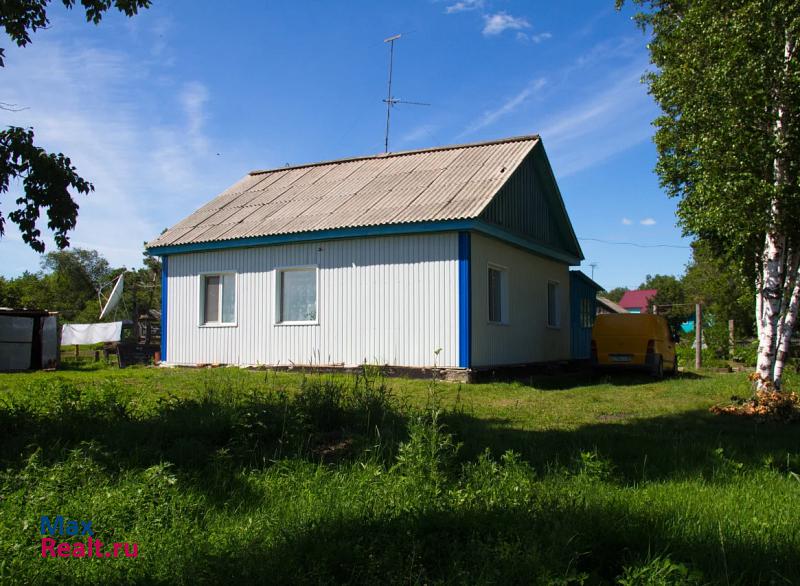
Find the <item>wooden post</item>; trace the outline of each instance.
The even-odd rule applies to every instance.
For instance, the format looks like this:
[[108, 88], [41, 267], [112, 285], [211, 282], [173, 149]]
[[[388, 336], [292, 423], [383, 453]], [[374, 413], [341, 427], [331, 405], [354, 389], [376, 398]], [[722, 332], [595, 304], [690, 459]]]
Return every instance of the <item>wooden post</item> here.
[[702, 366], [702, 308], [700, 303], [696, 303], [695, 327], [696, 341], [695, 364], [695, 369], [700, 369]]
[[730, 319], [728, 322], [729, 338], [730, 356], [732, 359], [735, 354], [735, 339], [734, 320]]
[[75, 347], [75, 356], [76, 362], [79, 358], [79, 345], [76, 344]]

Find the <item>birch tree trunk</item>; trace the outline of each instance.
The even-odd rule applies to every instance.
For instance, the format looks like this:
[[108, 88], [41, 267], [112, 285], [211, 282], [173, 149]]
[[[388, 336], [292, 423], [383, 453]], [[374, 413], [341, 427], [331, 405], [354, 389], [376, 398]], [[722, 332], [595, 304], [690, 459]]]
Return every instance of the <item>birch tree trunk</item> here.
[[788, 305], [782, 316], [779, 327], [779, 337], [777, 345], [777, 351], [774, 369], [774, 376], [773, 381], [776, 389], [780, 389], [782, 380], [782, 375], [785, 364], [789, 356], [791, 344], [791, 339], [795, 328], [800, 300], [800, 273], [798, 270], [798, 260], [800, 260], [800, 255], [793, 253], [790, 265], [791, 274], [790, 277], [790, 289]]
[[[783, 295], [783, 287], [785, 243], [782, 236], [771, 230], [766, 235], [763, 254], [760, 295], [761, 311], [759, 331], [759, 346], [756, 370], [760, 377], [758, 387], [762, 388], [766, 382], [773, 379], [781, 309], [781, 303]], [[773, 205], [773, 209], [778, 206]]]
[[773, 130], [777, 146], [773, 162], [775, 194], [771, 200], [769, 228], [766, 235], [762, 261], [763, 270], [761, 278], [761, 317], [759, 333], [759, 348], [756, 370], [760, 377], [758, 385], [760, 389], [769, 381], [775, 382], [776, 363], [781, 326], [789, 326], [788, 337], [792, 337], [793, 321], [786, 323], [786, 304], [784, 304], [787, 266], [787, 240], [780, 227], [783, 223], [782, 210], [779, 201], [787, 182], [787, 165], [785, 149], [786, 144], [787, 114], [782, 85], [789, 76], [789, 70], [794, 51], [794, 42], [787, 29], [784, 51], [783, 75], [775, 89], [775, 101], [777, 114]]

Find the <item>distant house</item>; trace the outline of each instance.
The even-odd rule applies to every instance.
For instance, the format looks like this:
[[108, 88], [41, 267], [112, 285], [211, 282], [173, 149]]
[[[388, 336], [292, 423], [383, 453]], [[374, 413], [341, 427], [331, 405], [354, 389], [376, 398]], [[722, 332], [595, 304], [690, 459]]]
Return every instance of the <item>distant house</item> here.
[[627, 313], [627, 310], [618, 304], [605, 297], [597, 296], [596, 301], [596, 315], [607, 314], [618, 314]]
[[[222, 364], [355, 366], [366, 362], [399, 367], [443, 367], [463, 371], [571, 359], [571, 306], [580, 308], [582, 301], [569, 294], [574, 281], [568, 267], [578, 265], [583, 256], [539, 136], [526, 136], [488, 142], [384, 154], [253, 172], [148, 244], [149, 253], [163, 257], [161, 360], [168, 365]], [[585, 292], [594, 307], [595, 289], [586, 285]]]
[[644, 290], [628, 291], [627, 290], [618, 304], [629, 313], [648, 313], [651, 311], [652, 299], [656, 296], [658, 291], [655, 289], [642, 289]]

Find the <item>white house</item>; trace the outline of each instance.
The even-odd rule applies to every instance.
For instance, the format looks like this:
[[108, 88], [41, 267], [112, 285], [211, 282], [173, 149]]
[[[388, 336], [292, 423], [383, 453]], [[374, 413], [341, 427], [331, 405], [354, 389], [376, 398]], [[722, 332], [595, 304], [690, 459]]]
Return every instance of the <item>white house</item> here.
[[526, 136], [481, 143], [384, 154], [253, 172], [147, 245], [150, 253], [163, 259], [161, 360], [171, 365], [222, 364], [355, 366], [366, 362], [397, 367], [441, 367], [468, 371], [493, 367], [570, 359], [570, 267], [583, 258], [539, 136]]

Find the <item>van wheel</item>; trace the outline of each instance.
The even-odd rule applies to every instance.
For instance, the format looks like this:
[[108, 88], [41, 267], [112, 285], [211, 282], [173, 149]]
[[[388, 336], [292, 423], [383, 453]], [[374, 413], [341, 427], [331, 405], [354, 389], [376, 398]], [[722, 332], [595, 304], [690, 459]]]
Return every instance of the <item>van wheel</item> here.
[[656, 363], [653, 367], [652, 374], [656, 379], [662, 379], [664, 376], [663, 357], [659, 356]]

